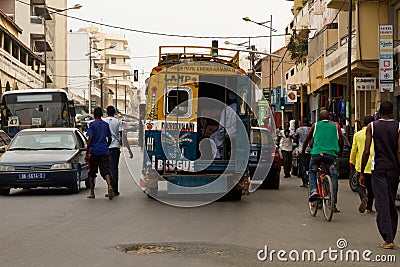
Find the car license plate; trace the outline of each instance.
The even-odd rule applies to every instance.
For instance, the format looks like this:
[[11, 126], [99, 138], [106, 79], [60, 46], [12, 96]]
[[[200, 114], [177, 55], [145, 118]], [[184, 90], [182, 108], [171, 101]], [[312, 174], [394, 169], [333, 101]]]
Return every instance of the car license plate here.
[[23, 174], [19, 174], [19, 179], [44, 179], [45, 177], [45, 173], [21, 173]]

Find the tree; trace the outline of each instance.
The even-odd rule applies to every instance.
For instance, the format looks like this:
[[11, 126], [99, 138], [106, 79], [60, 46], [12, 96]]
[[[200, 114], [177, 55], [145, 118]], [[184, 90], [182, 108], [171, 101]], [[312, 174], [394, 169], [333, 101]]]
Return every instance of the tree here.
[[308, 37], [310, 30], [306, 28], [305, 29], [301, 29], [298, 33], [294, 29], [290, 39], [287, 48], [291, 53], [291, 60], [295, 61], [296, 66], [300, 64], [304, 64], [307, 62], [308, 50]]

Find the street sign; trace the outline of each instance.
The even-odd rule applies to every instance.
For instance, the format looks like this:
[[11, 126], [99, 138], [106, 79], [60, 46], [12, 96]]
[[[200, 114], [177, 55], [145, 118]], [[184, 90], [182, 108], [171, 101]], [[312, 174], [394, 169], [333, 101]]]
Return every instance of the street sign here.
[[368, 91], [375, 90], [376, 88], [376, 78], [374, 77], [355, 77], [354, 79], [356, 91]]
[[379, 25], [379, 91], [382, 92], [388, 91], [393, 92], [394, 87], [393, 64], [393, 29], [392, 25]]
[[269, 104], [271, 100], [270, 89], [268, 88], [263, 88], [263, 93], [265, 100], [269, 102]]

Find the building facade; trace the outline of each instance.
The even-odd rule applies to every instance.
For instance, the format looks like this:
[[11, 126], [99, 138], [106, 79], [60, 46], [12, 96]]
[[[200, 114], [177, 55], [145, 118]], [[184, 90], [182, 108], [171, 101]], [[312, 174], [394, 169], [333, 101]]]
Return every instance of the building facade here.
[[[396, 106], [400, 105], [398, 74], [398, 63], [399, 43], [394, 41], [394, 92], [379, 91], [379, 81], [381, 73], [379, 63], [379, 25], [393, 25], [393, 40], [398, 40], [399, 28], [400, 1], [393, 1], [389, 0], [383, 1], [353, 0], [351, 9], [347, 0], [311, 0], [307, 1], [295, 0], [293, 7], [294, 17], [287, 28], [287, 33], [291, 35], [299, 30], [308, 29], [308, 35], [307, 60], [303, 67], [303, 71], [293, 76], [290, 82], [307, 84], [307, 95], [305, 104], [309, 110], [309, 117], [316, 122], [320, 107], [328, 107], [334, 120], [344, 125], [354, 126], [354, 120], [361, 120], [365, 115], [374, 114], [377, 110], [381, 101], [390, 99]], [[377, 82], [364, 88], [354, 85], [356, 78], [368, 79]], [[350, 84], [347, 78], [349, 62], [348, 51], [349, 47], [351, 52], [350, 65], [351, 69]], [[349, 11], [352, 17], [351, 29], [351, 42], [349, 42]], [[350, 120], [346, 119], [350, 114]]]
[[59, 88], [66, 88], [66, 83], [67, 79], [66, 75], [67, 71], [66, 52], [67, 51], [66, 44], [67, 17], [65, 16], [67, 7], [67, 0], [28, 0], [24, 1], [8, 0], [2, 0], [0, 3], [0, 8], [23, 30], [20, 35], [20, 40], [28, 47], [38, 55], [42, 57], [46, 64], [43, 64], [40, 71], [43, 76], [47, 75], [45, 83], [40, 87]]
[[0, 4], [0, 96], [6, 91], [28, 88], [39, 88], [43, 87], [43, 78], [40, 73], [44, 62], [42, 58], [37, 55], [19, 39], [19, 35], [21, 34], [22, 30], [7, 13], [4, 12]]
[[[121, 113], [133, 115], [137, 113], [137, 103], [136, 90], [132, 82], [132, 71], [130, 63], [130, 53], [127, 41], [123, 35], [111, 34], [100, 32], [98, 28], [83, 28], [75, 32], [68, 32], [69, 48], [69, 65], [68, 69], [69, 83], [69, 88], [81, 99], [86, 101], [89, 97], [89, 90], [91, 93], [91, 102], [92, 107], [97, 106], [106, 107], [111, 104], [118, 109]], [[82, 47], [85, 48], [82, 52]]]

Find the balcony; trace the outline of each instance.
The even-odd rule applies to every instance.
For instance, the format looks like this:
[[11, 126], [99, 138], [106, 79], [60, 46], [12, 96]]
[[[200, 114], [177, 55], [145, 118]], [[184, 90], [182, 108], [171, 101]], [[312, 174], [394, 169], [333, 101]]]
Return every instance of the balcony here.
[[110, 49], [106, 51], [106, 56], [110, 57], [112, 56], [126, 58], [130, 58], [130, 52], [127, 50], [111, 49]]
[[129, 72], [129, 73], [131, 72], [131, 68], [130, 65], [126, 64], [106, 64], [106, 69], [114, 71], [118, 71]]
[[[326, 54], [324, 60], [324, 77], [330, 77], [335, 74], [341, 71], [346, 69], [347, 65], [347, 48], [348, 50], [347, 42], [343, 44], [337, 42], [332, 45], [326, 49]], [[356, 38], [352, 38], [352, 44], [351, 57], [353, 63], [357, 60], [357, 50], [356, 48], [357, 42]]]
[[[345, 0], [328, 0], [327, 3], [327, 7], [333, 9], [339, 10], [340, 8], [343, 11], [347, 11], [349, 10], [348, 5], [348, 2]], [[355, 7], [355, 1], [353, 1], [352, 6], [353, 10]], [[345, 3], [346, 1], [347, 3]]]

